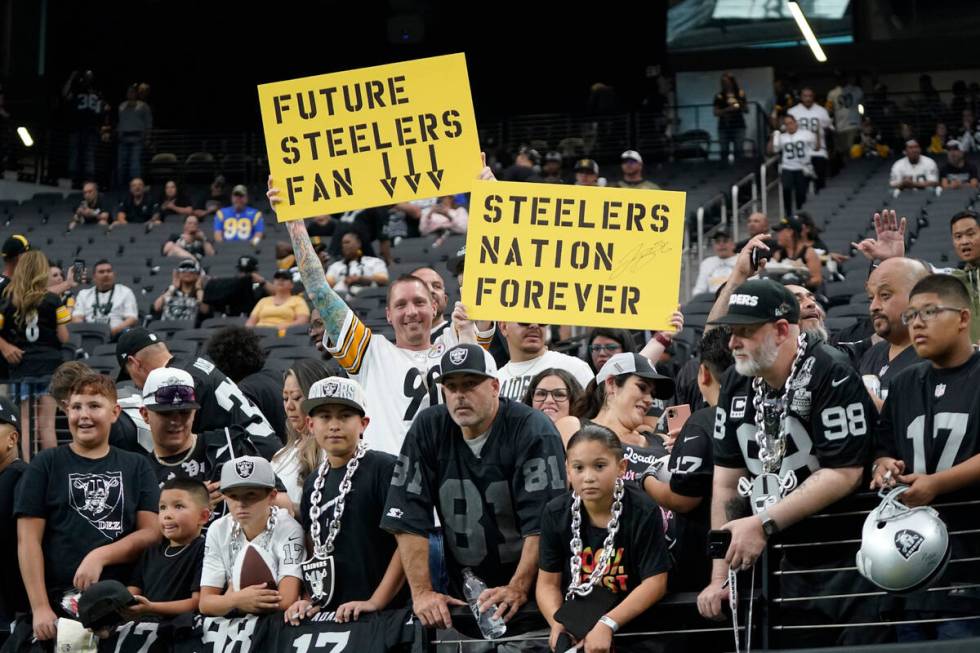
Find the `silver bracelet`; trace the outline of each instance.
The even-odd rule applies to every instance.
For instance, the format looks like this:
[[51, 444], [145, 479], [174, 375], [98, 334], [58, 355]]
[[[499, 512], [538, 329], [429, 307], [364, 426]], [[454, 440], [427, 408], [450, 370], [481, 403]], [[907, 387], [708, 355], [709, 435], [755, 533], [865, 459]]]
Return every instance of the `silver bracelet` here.
[[603, 615], [603, 616], [599, 618], [598, 622], [603, 624], [610, 628], [613, 633], [616, 633], [619, 629], [619, 624], [607, 615]]

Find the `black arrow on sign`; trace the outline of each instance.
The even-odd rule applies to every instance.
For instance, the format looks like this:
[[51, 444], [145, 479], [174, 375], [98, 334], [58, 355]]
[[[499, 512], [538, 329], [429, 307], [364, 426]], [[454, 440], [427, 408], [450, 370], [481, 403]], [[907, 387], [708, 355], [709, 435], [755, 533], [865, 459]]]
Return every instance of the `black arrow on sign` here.
[[379, 180], [391, 198], [393, 197], [397, 178], [391, 175], [389, 156], [387, 152], [382, 152], [382, 162], [383, 164], [385, 177]]
[[417, 193], [421, 178], [421, 173], [416, 173], [412, 150], [408, 149], [406, 151], [406, 156], [409, 173], [403, 177], [412, 189], [413, 192]]
[[444, 169], [438, 168], [438, 165], [436, 155], [436, 148], [434, 144], [430, 144], [429, 149], [430, 163], [431, 169], [427, 173], [427, 174], [435, 186], [437, 190], [440, 189], [444, 172]]

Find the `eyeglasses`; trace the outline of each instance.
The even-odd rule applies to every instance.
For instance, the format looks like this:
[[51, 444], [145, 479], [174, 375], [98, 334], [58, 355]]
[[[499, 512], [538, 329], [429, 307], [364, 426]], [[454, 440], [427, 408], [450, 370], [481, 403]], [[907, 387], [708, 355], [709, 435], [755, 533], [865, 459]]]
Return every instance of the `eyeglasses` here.
[[160, 405], [179, 405], [187, 403], [193, 403], [196, 401], [194, 388], [190, 386], [178, 385], [160, 387], [154, 393], [154, 403]]
[[608, 344], [593, 344], [589, 346], [589, 350], [594, 353], [603, 352], [601, 351], [614, 352], [619, 351], [623, 348], [620, 344], [616, 343], [612, 343]]
[[919, 309], [908, 309], [901, 314], [901, 320], [904, 325], [909, 325], [917, 319], [921, 317], [922, 321], [926, 323], [933, 321], [942, 311], [960, 312], [964, 309], [954, 307], [938, 305], [930, 305]]
[[556, 403], [563, 403], [569, 400], [569, 394], [567, 390], [559, 388], [553, 390], [549, 390], [538, 388], [533, 392], [533, 400], [537, 402], [544, 402], [550, 395]]

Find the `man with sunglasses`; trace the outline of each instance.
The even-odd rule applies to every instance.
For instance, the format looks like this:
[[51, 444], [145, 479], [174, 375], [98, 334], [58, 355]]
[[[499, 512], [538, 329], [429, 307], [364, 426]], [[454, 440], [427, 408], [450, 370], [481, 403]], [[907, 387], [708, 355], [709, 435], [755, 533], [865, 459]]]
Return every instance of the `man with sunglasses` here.
[[949, 275], [933, 274], [919, 281], [911, 291], [907, 308], [901, 315], [917, 354], [924, 360], [893, 378], [876, 433], [876, 458], [872, 471], [872, 489], [906, 483], [910, 488], [898, 499], [910, 507], [934, 504], [950, 533], [951, 560], [956, 561], [933, 584], [934, 588], [955, 587], [951, 590], [917, 592], [905, 598], [901, 620], [913, 621], [925, 618], [946, 620], [930, 624], [906, 624], [897, 627], [899, 641], [916, 641], [980, 636], [980, 619], [960, 620], [955, 618], [980, 615], [980, 593], [975, 589], [955, 589], [956, 585], [980, 584], [980, 565], [976, 561], [980, 556], [980, 538], [975, 531], [975, 505], [956, 507], [965, 502], [975, 504], [980, 498], [980, 437], [980, 355], [974, 350], [970, 335], [971, 314], [969, 293], [963, 283]]
[[594, 378], [594, 374], [588, 364], [578, 358], [548, 349], [545, 339], [546, 325], [534, 323], [500, 322], [499, 327], [507, 342], [510, 354], [510, 361], [499, 370], [497, 376], [500, 383], [500, 396], [517, 401], [522, 400], [532, 379], [540, 372], [551, 367], [568, 371], [585, 389]]

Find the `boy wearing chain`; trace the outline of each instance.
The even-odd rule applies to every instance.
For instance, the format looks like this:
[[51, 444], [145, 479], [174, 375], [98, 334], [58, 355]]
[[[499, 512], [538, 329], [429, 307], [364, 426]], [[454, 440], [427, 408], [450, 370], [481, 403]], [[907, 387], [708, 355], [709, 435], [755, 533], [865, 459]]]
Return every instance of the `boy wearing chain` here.
[[[269, 461], [257, 456], [243, 456], [224, 463], [221, 473], [220, 490], [228, 504], [228, 514], [214, 522], [208, 529], [201, 582], [200, 613], [209, 616], [225, 616], [235, 610], [248, 614], [262, 614], [286, 609], [298, 600], [301, 589], [301, 565], [305, 557], [302, 527], [286, 512], [273, 504], [276, 497], [275, 476]], [[278, 588], [267, 588], [265, 583], [241, 587], [241, 574], [235, 574], [250, 547], [256, 547], [267, 563]]]
[[[772, 536], [789, 529], [780, 541], [806, 543], [845, 539], [828, 533], [826, 524], [819, 530], [811, 523], [790, 527], [852, 493], [860, 483], [863, 466], [869, 462], [877, 413], [858, 375], [840, 352], [799, 330], [800, 307], [787, 287], [767, 279], [743, 282], [728, 297], [727, 312], [710, 323], [730, 327], [735, 368], [724, 377], [714, 424], [714, 474], [710, 526], [732, 532], [732, 540], [725, 559], [714, 561], [711, 582], [698, 598], [699, 611], [708, 618], [720, 618], [722, 601], [728, 599], [735, 571], [751, 569]], [[784, 575], [780, 582], [782, 595], [797, 597], [852, 593], [862, 580], [854, 572], [829, 572], [821, 574]], [[786, 548], [780, 565], [783, 570], [850, 567], [854, 563], [837, 546]], [[852, 614], [854, 599], [805, 601], [794, 609], [806, 610], [807, 623], [845, 623], [845, 615]], [[745, 498], [749, 498], [753, 515], [743, 516]], [[793, 631], [794, 642], [811, 633]], [[791, 619], [789, 609], [780, 611], [784, 622]], [[817, 629], [818, 638], [829, 631]], [[760, 244], [757, 238], [747, 248]]]
[[303, 565], [305, 596], [286, 611], [285, 620], [294, 625], [320, 610], [333, 611], [338, 622], [357, 620], [361, 614], [405, 605], [407, 596], [404, 586], [405, 576], [394, 535], [379, 527], [397, 458], [389, 454], [368, 449], [363, 440], [363, 434], [370, 420], [366, 415], [365, 393], [359, 383], [348, 378], [330, 377], [314, 383], [301, 407], [308, 417], [309, 429], [325, 456], [318, 470], [307, 478], [301, 502], [300, 521], [309, 538], [307, 544], [309, 558]]

